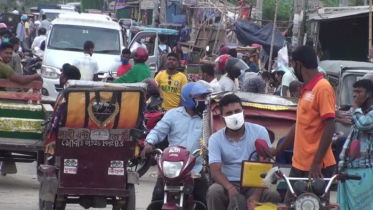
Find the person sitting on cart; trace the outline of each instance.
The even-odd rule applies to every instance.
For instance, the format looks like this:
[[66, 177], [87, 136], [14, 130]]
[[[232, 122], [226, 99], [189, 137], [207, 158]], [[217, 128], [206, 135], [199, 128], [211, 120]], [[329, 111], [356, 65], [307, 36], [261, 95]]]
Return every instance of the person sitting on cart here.
[[[246, 196], [248, 205], [255, 201], [260, 202], [268, 202], [277, 203], [281, 202], [281, 197], [277, 191], [271, 193], [268, 189], [260, 188], [244, 188], [240, 191], [240, 184], [242, 165], [242, 161], [248, 160], [253, 152], [256, 151], [254, 144], [256, 139], [262, 139], [266, 140], [269, 147], [272, 147], [267, 130], [262, 126], [255, 124], [245, 122], [244, 117], [242, 103], [240, 98], [232, 93], [223, 97], [219, 102], [220, 112], [226, 127], [218, 131], [211, 136], [209, 140], [209, 162], [210, 172], [215, 183], [210, 186], [207, 193], [207, 199], [208, 209], [219, 210], [227, 210], [229, 203], [231, 197], [240, 193]], [[250, 161], [259, 161], [259, 157], [255, 154]]]
[[113, 83], [135, 83], [142, 82], [143, 80], [151, 77], [151, 72], [149, 66], [145, 63], [148, 59], [148, 52], [146, 48], [142, 47], [138, 47], [132, 52], [132, 56], [134, 60], [135, 63], [130, 70], [119, 78], [114, 80]]
[[[141, 154], [144, 159], [147, 153], [153, 150], [154, 145], [164, 140], [166, 136], [168, 136], [169, 146], [181, 146], [185, 147], [192, 152], [195, 150], [200, 148], [200, 140], [202, 137], [202, 128], [203, 126], [202, 113], [205, 109], [205, 98], [210, 92], [201, 84], [192, 82], [194, 83], [189, 83], [184, 86], [181, 91], [181, 95], [182, 107], [169, 110], [157, 124], [155, 128], [150, 131], [145, 140], [145, 146]], [[202, 158], [198, 158], [192, 171], [193, 174], [201, 174], [201, 178], [195, 179], [195, 183], [193, 191], [194, 198], [206, 205], [206, 194], [208, 187], [208, 181], [202, 171]], [[164, 193], [163, 192], [163, 178], [158, 178], [153, 192], [152, 201], [163, 200]], [[152, 205], [152, 209], [162, 209], [162, 203]]]

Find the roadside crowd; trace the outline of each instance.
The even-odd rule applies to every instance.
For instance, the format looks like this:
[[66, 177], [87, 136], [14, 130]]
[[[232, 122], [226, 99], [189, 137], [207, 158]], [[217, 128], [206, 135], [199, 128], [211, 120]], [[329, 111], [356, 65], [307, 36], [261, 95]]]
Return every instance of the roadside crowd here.
[[[370, 74], [354, 83], [354, 101], [353, 114], [351, 119], [352, 129], [344, 145], [338, 165], [331, 148], [332, 138], [335, 131], [336, 108], [336, 97], [332, 87], [318, 67], [317, 55], [312, 47], [302, 46], [292, 52], [289, 71], [261, 72], [248, 54], [242, 55], [242, 59], [237, 57], [237, 51], [222, 46], [219, 53], [222, 58], [215, 66], [206, 64], [201, 67], [203, 81], [189, 82], [185, 74], [177, 70], [181, 59], [176, 48], [173, 52], [165, 46], [168, 52], [163, 58], [166, 66], [156, 73], [155, 80], [163, 98], [163, 108], [167, 111], [163, 118], [147, 136], [142, 156], [153, 149], [154, 145], [162, 141], [167, 137], [169, 145], [183, 146], [192, 151], [200, 147], [203, 125], [202, 114], [206, 107], [204, 99], [209, 93], [224, 91], [240, 91], [256, 93], [265, 93], [266, 85], [270, 83], [276, 88], [275, 94], [299, 99], [296, 124], [271, 152], [273, 156], [279, 156], [292, 147], [294, 152], [291, 160], [284, 158], [283, 161], [292, 165], [290, 176], [316, 178], [331, 177], [337, 170], [355, 174], [360, 174], [364, 177], [362, 182], [349, 181], [339, 184], [338, 193], [338, 202], [342, 209], [353, 209], [356, 204], [369, 207], [363, 209], [373, 209], [373, 203], [364, 204], [363, 196], [358, 197], [366, 188], [358, 187], [362, 185], [373, 188], [371, 180], [373, 176], [373, 158], [371, 136], [373, 129], [373, 83]], [[209, 140], [209, 166], [214, 184], [210, 186], [202, 169], [202, 159], [197, 160], [192, 172], [201, 174], [201, 178], [197, 179], [193, 192], [195, 199], [206, 205], [208, 209], [219, 210], [227, 209], [230, 199], [235, 195], [240, 193], [246, 196], [249, 209], [254, 208], [253, 202], [267, 202], [280, 203], [281, 199], [279, 194], [262, 188], [241, 189], [240, 184], [242, 161], [249, 159], [251, 153], [255, 151], [254, 143], [256, 139], [264, 139], [271, 148], [272, 144], [268, 131], [262, 126], [246, 122], [240, 97], [229, 93], [219, 101], [220, 114], [226, 126], [212, 135]], [[18, 37], [24, 32], [27, 19], [23, 18], [20, 28], [15, 38], [6, 30], [0, 29], [1, 42], [0, 49], [0, 78], [7, 79], [20, 84], [26, 84], [35, 80], [43, 81], [39, 74], [24, 75], [16, 69], [10, 67], [16, 56], [23, 56], [19, 51], [19, 46], [26, 50], [29, 44], [25, 36]], [[117, 77], [112, 83], [134, 83], [141, 82], [151, 77], [150, 67], [145, 64], [149, 56], [146, 48], [140, 46], [133, 50], [123, 49], [121, 56], [122, 65], [118, 67]], [[70, 79], [92, 81], [97, 81], [99, 69], [97, 62], [92, 57], [96, 45], [88, 39], [83, 46], [84, 52], [70, 64], [63, 64], [59, 82], [63, 85]], [[350, 142], [355, 139], [359, 139], [361, 148], [361, 157], [354, 161], [350, 161], [348, 151]], [[152, 200], [162, 200], [162, 178], [158, 178], [153, 194]], [[41, 47], [44, 37], [34, 39], [32, 43]], [[46, 28], [38, 28], [39, 36], [45, 36]], [[243, 72], [240, 66], [243, 62], [250, 68]], [[265, 161], [254, 155], [250, 161]], [[134, 65], [129, 63], [130, 58], [134, 58]], [[165, 44], [160, 38], [160, 47]], [[291, 196], [287, 193], [285, 201]]]

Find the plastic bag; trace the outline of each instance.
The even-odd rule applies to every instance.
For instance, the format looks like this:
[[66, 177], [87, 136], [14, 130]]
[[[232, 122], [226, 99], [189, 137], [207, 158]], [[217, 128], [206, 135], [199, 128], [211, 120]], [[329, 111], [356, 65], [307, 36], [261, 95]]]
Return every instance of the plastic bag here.
[[39, 194], [39, 198], [44, 201], [47, 201], [54, 202], [56, 193], [57, 193], [58, 182], [57, 178], [53, 172], [54, 172], [55, 168], [54, 166], [46, 165], [40, 165], [39, 168], [43, 173], [43, 178], [41, 182]]
[[[276, 167], [271, 168], [267, 173], [266, 177], [261, 181], [262, 185], [264, 185], [271, 191], [277, 191], [277, 187], [279, 183], [277, 180], [278, 178], [276, 174], [275, 174], [278, 169], [277, 165]], [[276, 183], [274, 184], [271, 183], [275, 182], [276, 180]]]
[[289, 63], [288, 50], [286, 42], [285, 41], [283, 48], [278, 51], [278, 63], [281, 63], [285, 65], [286, 66], [288, 66]]

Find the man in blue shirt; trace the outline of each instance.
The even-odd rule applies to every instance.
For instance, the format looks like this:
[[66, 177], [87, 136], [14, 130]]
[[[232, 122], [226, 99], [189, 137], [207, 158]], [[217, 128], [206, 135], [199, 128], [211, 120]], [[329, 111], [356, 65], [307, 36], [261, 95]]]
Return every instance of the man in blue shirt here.
[[[245, 188], [240, 191], [240, 183], [242, 163], [243, 160], [248, 160], [251, 154], [256, 150], [254, 144], [256, 139], [262, 139], [266, 140], [269, 147], [272, 147], [267, 130], [262, 126], [255, 124], [245, 122], [242, 105], [240, 98], [234, 94], [230, 94], [223, 97], [219, 102], [220, 112], [226, 127], [218, 131], [211, 136], [209, 140], [209, 160], [210, 172], [215, 183], [208, 188], [207, 199], [208, 209], [217, 210], [226, 210], [228, 206], [231, 197], [240, 193], [246, 196], [248, 205], [254, 201], [280, 203], [281, 199], [278, 192], [271, 192], [267, 189], [261, 188]], [[250, 161], [260, 161], [258, 156], [255, 152]]]
[[[145, 142], [145, 146], [141, 154], [144, 159], [146, 154], [147, 153], [153, 150], [153, 145], [162, 142], [168, 135], [169, 146], [182, 146], [187, 148], [191, 152], [197, 149], [200, 149], [200, 140], [202, 137], [203, 124], [202, 113], [205, 109], [205, 97], [210, 93], [201, 83], [188, 83], [181, 89], [181, 100], [183, 107], [175, 108], [168, 111], [147, 136]], [[201, 202], [206, 205], [206, 194], [208, 187], [208, 182], [205, 175], [202, 172], [202, 159], [200, 156], [196, 161], [194, 168], [192, 170], [192, 174], [201, 174], [201, 178], [195, 179], [195, 185], [193, 191], [194, 199]], [[164, 183], [162, 178], [158, 178], [153, 192], [152, 201], [163, 200], [164, 193], [163, 188]], [[157, 210], [162, 208], [162, 203], [152, 204], [151, 209]]]

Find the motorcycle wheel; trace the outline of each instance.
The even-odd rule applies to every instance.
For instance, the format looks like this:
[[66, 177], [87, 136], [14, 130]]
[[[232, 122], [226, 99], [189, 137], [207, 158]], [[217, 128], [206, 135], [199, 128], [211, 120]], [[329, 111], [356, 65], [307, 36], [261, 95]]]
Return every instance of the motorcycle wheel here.
[[228, 210], [247, 210], [248, 206], [247, 208], [247, 201], [244, 195], [238, 194], [239, 195], [235, 195], [232, 197], [228, 207]]

